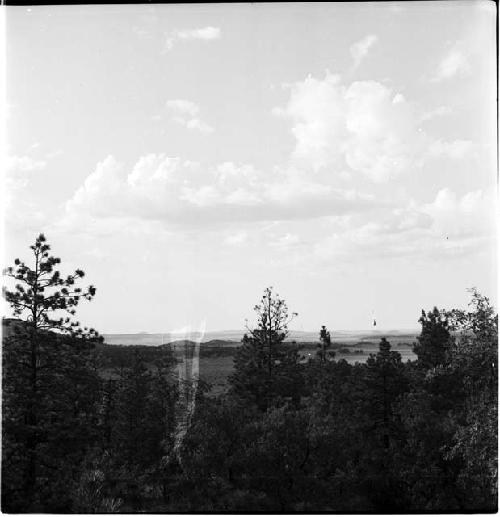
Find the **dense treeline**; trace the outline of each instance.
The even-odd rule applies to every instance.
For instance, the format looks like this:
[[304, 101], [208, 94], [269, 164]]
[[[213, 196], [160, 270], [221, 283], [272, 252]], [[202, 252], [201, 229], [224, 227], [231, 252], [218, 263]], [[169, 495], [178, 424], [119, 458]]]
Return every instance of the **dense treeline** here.
[[413, 348], [418, 359], [404, 363], [385, 338], [380, 341], [379, 350], [364, 363], [351, 364], [337, 359], [327, 328], [320, 329], [316, 356], [306, 361], [298, 346], [285, 341], [291, 319], [285, 302], [269, 288], [256, 308], [257, 325], [250, 329], [237, 349], [228, 392], [217, 397], [207, 396], [203, 385], [197, 391], [196, 408], [182, 442], [176, 439], [179, 427], [179, 384], [174, 374], [175, 361], [167, 347], [156, 347], [147, 358], [136, 349], [117, 348], [108, 355], [96, 331], [83, 329], [69, 318], [55, 319], [55, 311], [67, 310], [71, 317], [81, 298], [91, 299], [96, 289], [78, 290], [73, 284], [84, 276], [82, 271], [63, 279], [54, 268], [59, 260], [52, 257], [42, 235], [32, 247], [36, 263], [33, 269], [16, 260], [16, 266], [7, 271], [19, 284], [5, 295], [18, 318], [29, 312], [24, 323], [10, 322], [3, 340], [2, 510], [9, 512], [195, 512], [200, 511], [295, 512], [382, 512], [497, 511], [497, 317], [487, 298], [473, 290], [469, 310], [421, 312], [421, 333]]
[[[173, 449], [177, 384], [172, 375], [173, 358], [166, 348], [159, 354], [154, 368], [147, 366], [141, 354], [134, 350], [120, 355], [120, 366], [112, 368], [112, 379], [102, 375], [103, 367], [109, 367], [109, 360], [91, 343], [50, 333], [38, 337], [36, 394], [28, 389], [32, 370], [25, 358], [31, 354], [29, 336], [26, 328], [11, 322], [3, 341], [3, 403], [2, 510], [12, 512], [117, 512], [127, 500], [129, 509], [138, 509], [141, 490], [146, 490], [149, 497], [164, 493], [165, 485], [163, 478]], [[36, 421], [30, 422], [27, 417], [33, 405]]]
[[422, 330], [414, 349], [418, 359], [404, 363], [387, 340], [381, 339], [378, 353], [363, 363], [349, 364], [344, 360], [336, 361], [328, 332], [322, 328], [316, 357], [305, 364], [299, 360], [297, 350], [285, 345], [287, 314], [275, 308], [280, 301], [267, 290], [258, 314], [267, 316], [257, 329], [245, 337], [236, 357], [230, 393], [218, 399], [205, 399], [199, 404], [197, 417], [183, 448], [183, 472], [193, 486], [178, 508], [188, 511], [275, 511], [382, 512], [497, 511], [497, 318], [487, 299], [472, 290], [471, 311], [423, 311], [420, 321]]

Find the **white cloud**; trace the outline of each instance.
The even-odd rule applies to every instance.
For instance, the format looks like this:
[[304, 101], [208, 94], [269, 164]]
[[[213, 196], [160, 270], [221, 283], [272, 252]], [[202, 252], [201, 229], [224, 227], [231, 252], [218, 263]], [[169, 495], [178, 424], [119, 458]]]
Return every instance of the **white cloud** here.
[[467, 238], [487, 234], [493, 232], [495, 223], [496, 201], [493, 193], [486, 193], [481, 190], [469, 192], [460, 197], [448, 188], [444, 188], [438, 192], [433, 202], [423, 206], [422, 211], [430, 215], [433, 219], [433, 224], [432, 228], [435, 234], [439, 236]]
[[465, 75], [471, 73], [471, 66], [466, 50], [461, 49], [461, 45], [458, 42], [454, 47], [449, 50], [439, 63], [435, 72], [431, 79], [432, 82], [438, 82], [452, 78], [456, 76]]
[[[416, 261], [468, 255], [483, 251], [494, 241], [496, 203], [493, 193], [478, 190], [460, 194], [443, 188], [424, 202], [409, 199], [384, 203], [348, 190], [337, 189], [319, 180], [316, 175], [306, 174], [293, 168], [262, 171], [250, 165], [239, 165], [229, 162], [205, 168], [201, 164], [159, 154], [142, 156], [130, 170], [111, 156], [100, 162], [68, 202], [60, 226], [68, 230], [87, 228], [98, 235], [112, 235], [124, 228], [141, 226], [179, 236], [202, 230], [225, 245], [236, 248], [243, 246], [287, 252], [274, 259], [297, 267], [351, 262], [368, 258], [375, 260], [411, 257]], [[321, 218], [311, 227], [311, 218]]]
[[371, 34], [366, 36], [359, 41], [350, 46], [350, 52], [354, 62], [353, 67], [354, 69], [358, 67], [363, 59], [366, 57], [369, 51], [378, 40], [377, 35]]
[[84, 214], [96, 218], [131, 217], [161, 221], [174, 224], [191, 224], [230, 223], [240, 221], [307, 219], [327, 215], [368, 210], [380, 203], [369, 197], [347, 190], [336, 189], [326, 184], [317, 182], [299, 171], [276, 169], [265, 172], [257, 170], [252, 165], [237, 165], [229, 162], [206, 168], [196, 162], [184, 161], [161, 154], [150, 154], [139, 159], [130, 172], [110, 156], [100, 163], [66, 204], [67, 215]]
[[166, 35], [165, 44], [163, 49], [163, 53], [170, 51], [178, 41], [190, 41], [194, 40], [211, 41], [220, 39], [221, 35], [221, 29], [216, 27], [209, 26], [201, 28], [189, 29], [176, 30]]
[[[86, 178], [83, 185], [76, 191], [74, 195], [66, 204], [67, 209], [71, 212], [77, 207], [85, 206], [87, 212], [97, 217], [107, 214], [110, 206], [115, 205], [115, 213], [121, 204], [116, 202], [117, 198], [124, 192], [121, 186], [121, 174], [122, 166], [112, 156], [108, 156], [104, 161], [98, 163], [95, 171]], [[126, 210], [122, 210], [116, 215], [126, 215]]]
[[311, 76], [291, 86], [290, 99], [282, 112], [292, 120], [292, 133], [296, 139], [294, 157], [299, 160], [304, 160], [317, 170], [327, 166], [332, 166], [338, 170], [350, 169], [365, 175], [374, 181], [385, 181], [400, 174], [407, 169], [422, 139], [416, 130], [415, 118], [412, 105], [399, 93], [376, 81], [358, 81], [346, 86], [341, 83], [340, 76], [327, 73], [324, 79], [317, 79]]
[[350, 261], [358, 257], [362, 259], [367, 257], [382, 259], [411, 256], [415, 260], [424, 257], [430, 258], [449, 257], [475, 253], [484, 249], [485, 244], [494, 242], [495, 235], [497, 203], [494, 195], [480, 190], [469, 192], [461, 196], [447, 188], [439, 191], [430, 203], [417, 203], [411, 200], [406, 207], [393, 209], [385, 213], [381, 211], [375, 220], [362, 216], [332, 220], [330, 233], [315, 242], [309, 254], [303, 256], [304, 261], [318, 260], [327, 263], [333, 260], [345, 260]]
[[212, 127], [198, 117], [200, 109], [198, 105], [191, 101], [182, 99], [174, 99], [166, 102], [166, 106], [172, 115], [172, 120], [184, 126], [188, 129], [197, 130], [204, 133], [210, 133], [214, 131], [213, 127]]
[[443, 106], [421, 113], [417, 111], [416, 105], [399, 92], [379, 82], [371, 80], [357, 81], [347, 84], [343, 83], [340, 76], [327, 72], [323, 80], [311, 76], [288, 87], [291, 93], [285, 107], [276, 107], [271, 111], [275, 115], [285, 117], [292, 121], [291, 133], [296, 138], [292, 157], [300, 167], [313, 167], [316, 172], [329, 170], [337, 178], [347, 178], [354, 173], [359, 173], [374, 182], [386, 182], [407, 173], [413, 173], [427, 161], [436, 158], [461, 159], [475, 149], [472, 141], [458, 139], [454, 141], [433, 140], [419, 125], [423, 121], [450, 113], [450, 109]]

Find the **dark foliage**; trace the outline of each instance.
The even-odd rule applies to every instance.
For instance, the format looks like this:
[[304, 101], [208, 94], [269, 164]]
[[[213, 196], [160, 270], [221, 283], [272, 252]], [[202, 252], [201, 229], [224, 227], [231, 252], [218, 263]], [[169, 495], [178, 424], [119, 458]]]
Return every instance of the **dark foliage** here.
[[229, 379], [232, 394], [248, 404], [256, 406], [259, 410], [264, 411], [283, 401], [290, 400], [295, 404], [299, 404], [303, 383], [302, 366], [300, 362], [299, 347], [284, 343], [288, 333], [288, 324], [296, 314], [289, 315], [286, 303], [277, 295], [272, 292], [272, 288], [266, 288], [260, 304], [254, 307], [257, 317], [257, 327], [244, 336], [241, 344], [236, 353], [234, 363], [234, 373]]
[[173, 375], [175, 360], [168, 347], [126, 347], [102, 345], [95, 333], [56, 315], [62, 310], [73, 314], [80, 297], [91, 299], [96, 290], [77, 291], [74, 283], [84, 275], [82, 271], [64, 279], [53, 269], [61, 261], [50, 256], [43, 235], [32, 246], [36, 266], [31, 269], [19, 260], [8, 272], [19, 284], [5, 295], [17, 317], [28, 311], [27, 320], [4, 320], [3, 357], [2, 510], [8, 512], [71, 512], [94, 513], [131, 512], [393, 512], [495, 512], [497, 508], [497, 410], [498, 376], [497, 357], [498, 319], [488, 300], [473, 289], [470, 310], [421, 312], [422, 331], [415, 346], [417, 360], [404, 363], [385, 338], [381, 338], [378, 351], [361, 364], [335, 360], [329, 331], [321, 327], [316, 356], [305, 360], [295, 345], [285, 342], [290, 317], [285, 302], [268, 288], [256, 308], [257, 326], [246, 334], [237, 352], [229, 392], [216, 398], [206, 396], [201, 383], [196, 396], [196, 408], [182, 442], [177, 441], [179, 425], [178, 382]]

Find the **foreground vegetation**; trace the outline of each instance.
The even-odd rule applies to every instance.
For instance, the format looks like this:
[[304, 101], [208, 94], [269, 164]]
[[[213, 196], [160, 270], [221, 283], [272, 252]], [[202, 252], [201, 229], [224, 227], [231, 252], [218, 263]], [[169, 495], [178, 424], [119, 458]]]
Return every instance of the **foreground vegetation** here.
[[[30, 267], [18, 260], [5, 272], [16, 280], [16, 288], [4, 291], [16, 317], [4, 329], [3, 350], [2, 511], [7, 512], [196, 512], [200, 511], [293, 512], [426, 512], [497, 511], [497, 317], [487, 298], [472, 289], [469, 311], [435, 309], [420, 316], [421, 333], [414, 346], [415, 360], [404, 363], [385, 338], [380, 341], [378, 353], [370, 355], [366, 362], [353, 364], [337, 359], [327, 328], [320, 329], [316, 353], [305, 361], [298, 346], [285, 341], [291, 316], [285, 302], [269, 288], [256, 308], [257, 324], [247, 332], [236, 352], [228, 391], [218, 396], [207, 396], [209, 386], [198, 384], [195, 410], [183, 441], [178, 440], [180, 396], [184, 389], [175, 376], [175, 360], [167, 347], [156, 347], [145, 355], [136, 349], [103, 347], [98, 333], [71, 320], [80, 301], [93, 298], [96, 289], [75, 287], [84, 274], [79, 270], [64, 279], [55, 269], [60, 259], [53, 258], [42, 234], [32, 247], [34, 266]], [[66, 310], [68, 317], [54, 316]]]

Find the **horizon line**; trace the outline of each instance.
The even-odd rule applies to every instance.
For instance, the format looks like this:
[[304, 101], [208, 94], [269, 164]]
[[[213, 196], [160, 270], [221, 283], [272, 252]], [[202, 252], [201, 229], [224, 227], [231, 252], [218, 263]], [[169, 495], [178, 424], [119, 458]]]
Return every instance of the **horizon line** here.
[[[149, 331], [113, 331], [101, 332], [102, 335], [174, 335], [183, 336], [197, 334], [230, 333], [238, 333], [245, 334], [249, 330], [235, 329], [217, 329], [215, 330], [207, 330], [203, 332], [198, 330], [188, 331], [167, 331], [163, 332]], [[370, 332], [391, 331], [420, 331], [420, 327], [380, 327], [376, 328], [363, 328], [341, 329], [329, 330], [330, 334], [339, 333]], [[290, 329], [287, 333], [319, 333], [319, 330]]]

